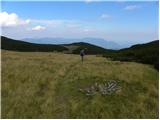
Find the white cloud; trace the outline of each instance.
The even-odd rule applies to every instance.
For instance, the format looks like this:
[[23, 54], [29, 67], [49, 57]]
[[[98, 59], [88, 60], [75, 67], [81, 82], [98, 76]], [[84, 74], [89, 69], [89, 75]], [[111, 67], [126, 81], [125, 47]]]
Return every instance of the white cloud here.
[[33, 24], [38, 25], [47, 26], [47, 29], [49, 26], [49, 28], [53, 27], [52, 28], [62, 27], [65, 28], [63, 27], [72, 28], [79, 28], [81, 26], [78, 21], [72, 20], [68, 20], [54, 19], [30, 19], [30, 22]]
[[93, 0], [85, 0], [86, 3], [89, 3], [95, 1]]
[[50, 19], [52, 20], [44, 19], [30, 19], [31, 22], [34, 23], [38, 24], [49, 25], [49, 26], [52, 25], [54, 26], [61, 25], [64, 23], [64, 20], [56, 20]]
[[88, 3], [92, 2], [92, 0], [85, 0], [86, 3]]
[[95, 30], [90, 28], [89, 29], [87, 28], [83, 30], [85, 33], [90, 33], [95, 32]]
[[107, 19], [112, 17], [108, 14], [102, 14], [101, 17], [103, 19]]
[[117, 2], [121, 3], [125, 2], [125, 0], [114, 0]]
[[95, 2], [100, 2], [102, 0], [84, 0], [84, 2], [88, 3]]
[[84, 29], [84, 32], [89, 32], [91, 30], [88, 29]]
[[33, 27], [32, 30], [37, 31], [41, 30], [45, 30], [46, 28], [46, 27], [38, 25], [38, 26]]
[[[79, 28], [80, 26], [81, 25], [76, 22], [79, 22], [74, 20], [54, 19], [33, 19], [31, 18], [27, 19], [23, 19], [21, 18], [15, 13], [0, 12], [0, 26], [5, 27], [17, 27], [22, 25], [25, 26], [25, 29], [30, 30], [44, 30], [45, 28], [45, 27], [49, 28], [58, 28], [62, 27], [73, 28]], [[45, 26], [44, 28], [43, 26], [44, 26]]]
[[17, 14], [13, 13], [10, 13], [10, 14], [6, 12], [0, 12], [0, 26], [5, 27], [15, 26], [20, 25], [25, 25], [30, 23], [30, 20], [29, 19], [25, 20], [20, 19]]
[[140, 6], [136, 5], [129, 5], [124, 8], [126, 10], [134, 10], [140, 8]]
[[66, 27], [71, 28], [79, 28], [81, 26], [78, 24], [71, 23], [66, 25], [68, 26]]

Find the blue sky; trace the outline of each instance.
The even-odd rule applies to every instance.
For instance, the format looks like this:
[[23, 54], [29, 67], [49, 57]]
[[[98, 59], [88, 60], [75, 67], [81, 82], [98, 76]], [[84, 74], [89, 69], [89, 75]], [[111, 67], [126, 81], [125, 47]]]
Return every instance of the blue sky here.
[[77, 2], [72, 1], [68, 2], [55, 2], [51, 1], [45, 2], [44, 1], [40, 2], [33, 2], [29, 1], [23, 2], [5, 2], [1, 2], [2, 8], [0, 15], [0, 23], [2, 27], [2, 35], [18, 39], [35, 37], [33, 38], [48, 37], [53, 37], [76, 38], [95, 37], [117, 42], [124, 42], [128, 41], [138, 43], [151, 41], [158, 38], [158, 2], [154, 1], [146, 2], [128, 2], [124, 1], [118, 2], [120, 1], [109, 2], [105, 1], [97, 2], [90, 1], [90, 2], [81, 1]]

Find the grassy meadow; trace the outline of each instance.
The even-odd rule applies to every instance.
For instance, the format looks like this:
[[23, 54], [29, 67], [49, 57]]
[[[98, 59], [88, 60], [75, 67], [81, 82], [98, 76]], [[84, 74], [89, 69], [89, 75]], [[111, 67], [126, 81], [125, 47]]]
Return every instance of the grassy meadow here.
[[[1, 53], [2, 61], [2, 78], [1, 82], [2, 94], [1, 100], [2, 106], [2, 118], [158, 118], [158, 85], [159, 75], [158, 71], [151, 66], [138, 63], [131, 62], [127, 62], [111, 61], [108, 59], [100, 56], [90, 55], [85, 56], [84, 63], [82, 63], [79, 55], [57, 53], [29, 52], [15, 52], [2, 50], [2, 55]], [[110, 95], [102, 95], [98, 93], [92, 96], [87, 96], [78, 90], [88, 85], [93, 84], [96, 82], [101, 83], [110, 80], [114, 80], [118, 81], [120, 87], [121, 88], [114, 93]]]

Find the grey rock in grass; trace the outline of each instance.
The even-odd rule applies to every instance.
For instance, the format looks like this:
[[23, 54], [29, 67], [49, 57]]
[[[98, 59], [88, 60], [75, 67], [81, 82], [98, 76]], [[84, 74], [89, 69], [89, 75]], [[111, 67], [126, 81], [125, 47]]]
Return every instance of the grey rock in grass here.
[[84, 93], [88, 96], [96, 95], [94, 94], [97, 92], [103, 95], [109, 95], [116, 91], [116, 90], [120, 89], [120, 88], [117, 83], [117, 81], [113, 80], [111, 80], [104, 83], [97, 83], [97, 82], [92, 85], [89, 87], [82, 89], [80, 89], [78, 90]]

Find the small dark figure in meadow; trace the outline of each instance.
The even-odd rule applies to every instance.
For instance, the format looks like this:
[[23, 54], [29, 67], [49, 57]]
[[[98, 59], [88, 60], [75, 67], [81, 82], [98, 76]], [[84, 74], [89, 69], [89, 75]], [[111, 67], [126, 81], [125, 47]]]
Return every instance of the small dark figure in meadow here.
[[83, 62], [83, 56], [84, 58], [86, 47], [84, 50], [83, 48], [80, 52], [80, 54], [82, 62]]

